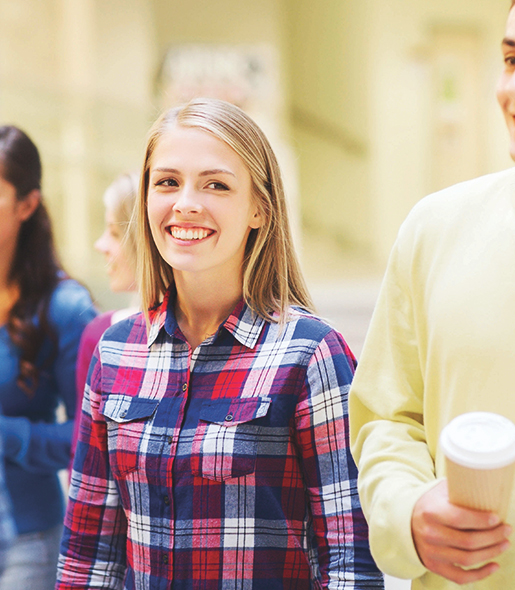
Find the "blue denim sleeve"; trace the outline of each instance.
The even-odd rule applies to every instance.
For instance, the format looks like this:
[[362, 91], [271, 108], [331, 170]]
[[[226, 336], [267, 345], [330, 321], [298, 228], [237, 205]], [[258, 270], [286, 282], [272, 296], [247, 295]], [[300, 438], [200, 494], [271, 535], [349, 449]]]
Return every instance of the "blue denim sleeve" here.
[[62, 403], [66, 413], [65, 422], [32, 421], [25, 417], [0, 416], [0, 432], [4, 438], [5, 456], [28, 470], [41, 473], [52, 473], [69, 465], [76, 397], [75, 382], [76, 358], [81, 335], [85, 326], [98, 314], [86, 289], [73, 280], [66, 280], [61, 282], [55, 291], [50, 302], [49, 317], [57, 338], [57, 349], [51, 366], [52, 384], [56, 391], [48, 392], [49, 404], [55, 399]]
[[12, 514], [12, 508], [10, 499], [6, 488], [4, 471], [3, 450], [2, 439], [0, 436], [0, 572], [4, 569], [6, 553], [6, 551], [14, 538], [16, 533], [14, 520]]

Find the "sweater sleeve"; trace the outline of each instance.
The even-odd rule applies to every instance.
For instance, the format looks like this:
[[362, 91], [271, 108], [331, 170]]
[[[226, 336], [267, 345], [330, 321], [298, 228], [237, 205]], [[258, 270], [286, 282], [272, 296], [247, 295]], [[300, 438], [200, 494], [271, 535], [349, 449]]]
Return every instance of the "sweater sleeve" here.
[[417, 304], [410, 281], [413, 262], [410, 241], [401, 235], [393, 249], [357, 371], [352, 386], [349, 401], [352, 451], [358, 465], [360, 498], [369, 525], [371, 551], [378, 565], [385, 573], [402, 578], [417, 578], [425, 573], [425, 568], [419, 559], [411, 536], [411, 516], [414, 505], [421, 495], [436, 483], [433, 459], [427, 445], [424, 423], [424, 383], [421, 362], [423, 346], [414, 308]]
[[330, 331], [315, 350], [308, 367], [305, 386], [296, 410], [296, 438], [304, 473], [313, 521], [313, 528], [316, 540], [321, 587], [334, 590], [384, 588], [383, 576], [378, 570], [371, 556], [368, 544], [366, 522], [360, 506], [357, 488], [357, 470], [350, 452], [348, 425], [347, 397], [355, 365], [354, 357], [338, 333]]
[[76, 399], [75, 381], [76, 359], [80, 338], [85, 326], [97, 315], [87, 290], [74, 281], [66, 280], [60, 283], [53, 294], [49, 308], [49, 318], [56, 335], [57, 349], [49, 370], [51, 387], [55, 388], [52, 397], [63, 403], [66, 413], [66, 421], [59, 423], [55, 422], [35, 421], [23, 416], [0, 416], [0, 430], [4, 436], [5, 455], [7, 459], [20, 465], [27, 470], [40, 473], [53, 473], [68, 466]]

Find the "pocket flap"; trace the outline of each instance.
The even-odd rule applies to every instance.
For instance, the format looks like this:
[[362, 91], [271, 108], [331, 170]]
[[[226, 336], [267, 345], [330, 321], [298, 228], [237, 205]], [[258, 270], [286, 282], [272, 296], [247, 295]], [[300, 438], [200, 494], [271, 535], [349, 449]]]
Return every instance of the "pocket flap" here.
[[157, 408], [159, 401], [154, 399], [134, 398], [127, 396], [111, 396], [107, 398], [101, 411], [104, 416], [118, 423], [124, 423], [142, 419], [146, 419], [152, 416]]
[[205, 401], [201, 407], [200, 416], [200, 420], [206, 422], [220, 424], [229, 427], [248, 422], [255, 419], [263, 417], [267, 414], [271, 402], [271, 398], [261, 397], [253, 397], [255, 398], [222, 399]]

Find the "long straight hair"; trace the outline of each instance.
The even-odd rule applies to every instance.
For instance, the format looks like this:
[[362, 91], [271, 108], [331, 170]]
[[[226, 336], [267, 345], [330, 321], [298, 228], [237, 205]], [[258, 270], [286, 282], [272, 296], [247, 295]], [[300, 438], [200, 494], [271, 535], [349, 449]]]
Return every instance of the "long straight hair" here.
[[[17, 240], [17, 244], [9, 278], [19, 288], [19, 297], [7, 316], [7, 328], [11, 341], [21, 351], [17, 384], [29, 395], [33, 394], [38, 384], [39, 371], [36, 365], [36, 359], [43, 343], [47, 338], [55, 344], [55, 335], [48, 320], [48, 309], [52, 293], [60, 279], [65, 276], [55, 250], [51, 222], [44, 204], [41, 200], [32, 215], [22, 223]], [[41, 190], [41, 181], [42, 171], [39, 153], [34, 143], [22, 130], [13, 126], [1, 126], [0, 131], [0, 173], [4, 180], [12, 184], [16, 191], [16, 198], [21, 202], [34, 190]]]
[[313, 310], [312, 301], [305, 284], [293, 246], [282, 179], [275, 155], [265, 135], [253, 120], [240, 109], [229, 103], [214, 99], [200, 98], [191, 101], [187, 105], [167, 111], [158, 119], [149, 132], [141, 177], [140, 193], [136, 209], [140, 247], [138, 253], [138, 273], [142, 304], [148, 322], [148, 310], [159, 303], [164, 293], [174, 281], [173, 270], [160, 255], [152, 237], [147, 212], [150, 167], [153, 154], [160, 139], [175, 126], [200, 129], [222, 141], [235, 151], [247, 167], [251, 176], [253, 197], [259, 209], [263, 222], [261, 227], [251, 230], [247, 241], [243, 265], [243, 295], [246, 302], [255, 313], [267, 320], [282, 322], [286, 320], [288, 308], [293, 304], [308, 310]]

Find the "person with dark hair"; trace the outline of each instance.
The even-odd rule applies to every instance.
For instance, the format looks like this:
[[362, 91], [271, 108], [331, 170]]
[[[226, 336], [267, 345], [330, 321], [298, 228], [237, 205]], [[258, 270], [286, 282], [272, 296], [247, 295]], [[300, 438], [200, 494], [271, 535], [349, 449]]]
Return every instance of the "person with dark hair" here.
[[[7, 554], [6, 569], [0, 577], [0, 590], [49, 590], [55, 583], [55, 571], [64, 507], [64, 500], [57, 471], [68, 466], [75, 408], [75, 363], [80, 336], [86, 324], [96, 316], [88, 291], [65, 274], [55, 251], [50, 220], [41, 195], [41, 163], [37, 147], [24, 132], [13, 126], [1, 126], [0, 131], [0, 403], [4, 412], [0, 417], [0, 433], [4, 440], [5, 474], [18, 536]], [[56, 423], [56, 408], [61, 401], [66, 408], [67, 422]]]
[[370, 557], [366, 526], [357, 495], [357, 473], [348, 447], [347, 394], [356, 363], [342, 336], [310, 311], [312, 305], [293, 249], [280, 170], [269, 142], [254, 121], [234, 105], [213, 99], [198, 99], [168, 112], [156, 122], [149, 135], [136, 207], [138, 236], [138, 281], [143, 311], [109, 327], [101, 338], [89, 369], [63, 536], [56, 589], [155, 590], [159, 588], [261, 590], [359, 589], [384, 588], [383, 577]]

